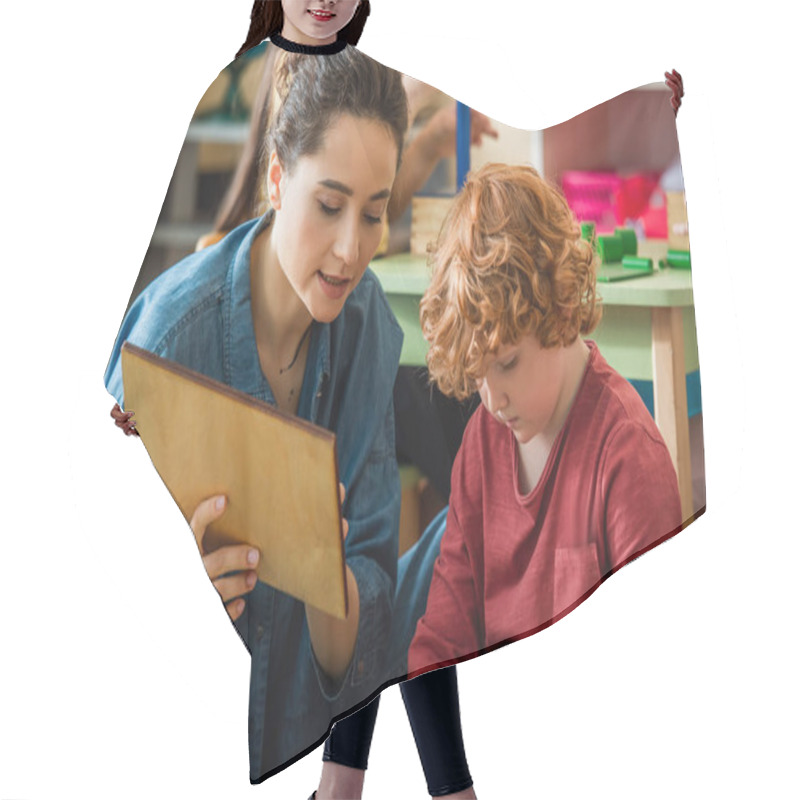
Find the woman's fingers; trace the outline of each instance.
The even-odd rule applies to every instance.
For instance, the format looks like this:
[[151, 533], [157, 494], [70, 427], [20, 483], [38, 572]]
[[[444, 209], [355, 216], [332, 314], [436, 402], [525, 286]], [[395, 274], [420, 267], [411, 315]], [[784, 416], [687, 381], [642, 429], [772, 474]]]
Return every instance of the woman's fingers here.
[[249, 569], [249, 571], [237, 573], [216, 579], [213, 584], [223, 601], [227, 603], [232, 600], [250, 592], [254, 588], [257, 578], [255, 571]]
[[238, 598], [228, 603], [225, 606], [231, 620], [234, 622], [242, 615], [245, 607], [245, 600], [242, 598]]
[[258, 550], [250, 545], [242, 544], [221, 547], [203, 556], [203, 562], [209, 576], [213, 581], [228, 573], [239, 571], [254, 570], [258, 563], [260, 555]]
[[258, 562], [259, 552], [248, 545], [235, 545], [221, 548], [205, 556], [203, 561], [213, 585], [220, 596], [232, 621], [236, 621], [244, 611], [245, 601], [242, 595], [249, 593], [255, 586], [258, 576], [253, 568]]
[[195, 536], [198, 547], [203, 554], [204, 552], [202, 543], [206, 527], [224, 514], [226, 503], [226, 499], [224, 495], [220, 495], [208, 498], [200, 503], [195, 510], [190, 521], [190, 525]]

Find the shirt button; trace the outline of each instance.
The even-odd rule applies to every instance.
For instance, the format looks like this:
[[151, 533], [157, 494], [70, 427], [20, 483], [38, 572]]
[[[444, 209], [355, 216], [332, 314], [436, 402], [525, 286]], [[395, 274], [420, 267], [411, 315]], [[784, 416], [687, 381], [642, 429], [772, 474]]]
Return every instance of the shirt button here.
[[256, 633], [256, 641], [260, 641], [263, 636], [264, 632], [264, 627], [261, 623], [257, 626]]

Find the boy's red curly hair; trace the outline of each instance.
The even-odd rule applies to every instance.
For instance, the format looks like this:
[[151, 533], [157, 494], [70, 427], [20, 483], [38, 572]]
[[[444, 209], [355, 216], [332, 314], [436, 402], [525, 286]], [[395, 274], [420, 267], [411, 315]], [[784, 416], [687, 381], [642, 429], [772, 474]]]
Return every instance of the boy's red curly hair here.
[[571, 345], [578, 335], [590, 333], [600, 319], [600, 307], [596, 292], [595, 256], [591, 245], [580, 238], [580, 229], [563, 196], [531, 167], [489, 163], [470, 176], [446, 217], [436, 244], [429, 249], [433, 278], [421, 301], [420, 314], [423, 333], [430, 345], [427, 359], [430, 375], [444, 393], [463, 399], [475, 391], [484, 357], [498, 350], [501, 345], [515, 344], [532, 331], [544, 347]]

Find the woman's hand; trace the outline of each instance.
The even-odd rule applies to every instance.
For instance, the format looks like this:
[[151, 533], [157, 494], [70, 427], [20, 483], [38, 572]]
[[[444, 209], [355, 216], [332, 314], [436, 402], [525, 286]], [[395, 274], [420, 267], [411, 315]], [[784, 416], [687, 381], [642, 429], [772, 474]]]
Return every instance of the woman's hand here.
[[132, 435], [139, 436], [135, 426], [135, 422], [133, 419], [134, 411], [123, 412], [119, 404], [115, 404], [110, 413], [111, 417], [115, 420], [115, 424], [119, 428], [128, 436]]
[[245, 608], [244, 595], [252, 591], [256, 583], [257, 577], [255, 570], [260, 557], [259, 550], [247, 544], [223, 546], [209, 553], [204, 550], [203, 540], [207, 527], [222, 516], [225, 510], [227, 501], [225, 496], [220, 495], [203, 500], [195, 510], [190, 523], [208, 575], [223, 601], [232, 621], [238, 620]]
[[676, 117], [681, 104], [681, 100], [684, 94], [683, 82], [682, 77], [674, 68], [671, 72], [665, 72], [665, 82], [672, 92], [672, 96], [670, 102]]

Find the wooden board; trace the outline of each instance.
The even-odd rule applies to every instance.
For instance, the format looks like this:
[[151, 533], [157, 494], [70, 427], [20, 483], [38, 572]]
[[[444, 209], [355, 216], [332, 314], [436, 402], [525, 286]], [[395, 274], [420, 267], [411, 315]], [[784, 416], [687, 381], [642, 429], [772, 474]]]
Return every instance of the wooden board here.
[[340, 619], [347, 615], [347, 601], [335, 437], [331, 432], [284, 413], [244, 393], [125, 342], [121, 353], [126, 409], [134, 411], [138, 430], [154, 465], [188, 521], [201, 500], [222, 493], [229, 499], [225, 514], [207, 530], [202, 544], [206, 552], [234, 542], [246, 542], [259, 548], [261, 555], [257, 571], [259, 579]]

